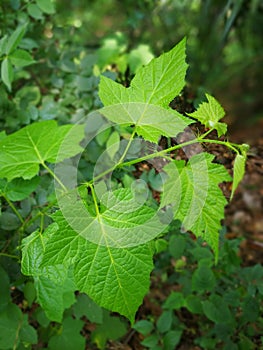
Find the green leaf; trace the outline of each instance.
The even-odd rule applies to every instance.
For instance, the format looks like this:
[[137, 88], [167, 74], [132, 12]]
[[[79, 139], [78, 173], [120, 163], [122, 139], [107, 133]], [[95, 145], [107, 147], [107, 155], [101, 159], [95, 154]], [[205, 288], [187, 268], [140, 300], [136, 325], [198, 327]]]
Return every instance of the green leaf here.
[[163, 306], [164, 309], [180, 309], [180, 308], [185, 306], [185, 302], [183, 294], [179, 292], [172, 292], [168, 297], [165, 302]]
[[8, 56], [12, 64], [17, 67], [24, 67], [32, 64], [35, 63], [35, 62], [31, 56], [27, 51], [21, 49], [17, 49], [19, 50], [16, 50]]
[[11, 349], [16, 348], [19, 342], [19, 337], [20, 329], [22, 325], [23, 321], [23, 316], [21, 311], [17, 305], [9, 303], [4, 310], [1, 310], [0, 315], [0, 349]]
[[81, 329], [83, 328], [84, 322], [80, 320], [75, 320], [70, 317], [68, 317], [63, 320], [61, 332], [58, 334], [51, 337], [49, 341], [48, 348], [51, 350], [84, 350], [85, 348], [85, 339], [80, 333]]
[[146, 65], [151, 61], [154, 57], [149, 46], [150, 45], [141, 44], [135, 49], [131, 50], [128, 57], [128, 62], [131, 72], [131, 73], [135, 74], [141, 66]]
[[169, 246], [168, 248], [169, 252], [173, 258], [177, 259], [181, 258], [185, 250], [186, 246], [186, 241], [185, 237], [177, 234], [172, 236], [171, 237], [169, 241]]
[[[46, 121], [44, 122], [34, 123], [14, 133], [9, 135], [0, 141], [0, 150], [1, 154], [0, 165], [0, 177], [2, 178], [6, 177], [8, 181], [21, 176], [24, 179], [30, 179], [38, 174], [40, 164], [45, 164], [45, 162], [53, 163], [57, 163], [82, 151], [82, 149], [79, 145], [79, 143], [83, 137], [84, 129], [84, 125], [71, 125], [57, 126], [56, 121]], [[59, 152], [60, 148], [63, 150]]]
[[79, 319], [83, 316], [87, 317], [88, 320], [93, 323], [101, 324], [103, 321], [103, 309], [99, 306], [91, 299], [86, 295], [84, 294], [80, 294], [77, 298], [77, 302], [73, 307], [73, 312], [75, 317]]
[[173, 316], [173, 311], [171, 310], [165, 310], [158, 319], [156, 324], [157, 326], [158, 331], [162, 333], [165, 333], [170, 330], [171, 326], [172, 326]]
[[186, 298], [186, 306], [188, 310], [192, 313], [197, 314], [203, 314], [203, 310], [200, 296], [198, 294], [198, 296], [191, 294], [189, 294]]
[[207, 94], [206, 93], [206, 97], [208, 101], [209, 102], [204, 102], [199, 105], [197, 111], [196, 111], [192, 113], [187, 113], [187, 115], [196, 119], [208, 128], [217, 130], [218, 136], [219, 137], [225, 134], [227, 130], [227, 124], [223, 123], [220, 123], [219, 120], [223, 118], [225, 114], [224, 110], [217, 100], [213, 97]]
[[206, 265], [202, 264], [194, 271], [192, 278], [192, 290], [201, 293], [207, 291], [212, 291], [215, 286], [216, 282], [215, 277], [210, 267]]
[[185, 60], [185, 54], [186, 40], [184, 39], [168, 52], [163, 54], [159, 57], [154, 59], [147, 65], [139, 69], [131, 82], [131, 101], [136, 102], [141, 102], [158, 105], [168, 108], [169, 103], [181, 92], [185, 84], [185, 78], [187, 67]]
[[227, 305], [224, 301], [223, 298], [218, 295], [214, 294], [209, 298], [210, 299], [203, 302], [203, 310], [206, 317], [215, 323], [224, 323], [222, 324], [228, 323], [232, 323], [233, 321], [233, 317]]
[[227, 202], [218, 185], [224, 181], [230, 181], [231, 178], [224, 166], [212, 162], [214, 157], [213, 155], [206, 153], [200, 153], [190, 158], [189, 162], [185, 165], [185, 161], [174, 161], [165, 166], [163, 170], [166, 172], [169, 177], [164, 184], [164, 188], [162, 197], [161, 206], [173, 205], [175, 219], [179, 219], [182, 223], [184, 230], [191, 230], [196, 236], [200, 236], [209, 243], [215, 253], [216, 261], [218, 257], [218, 250], [219, 232], [221, 228], [220, 223], [224, 216], [224, 207]]
[[10, 182], [8, 182], [4, 179], [0, 179], [0, 196], [3, 195], [12, 201], [20, 201], [26, 198], [36, 189], [38, 185], [40, 180], [39, 177], [35, 177], [30, 180], [24, 180], [20, 178], [19, 179], [15, 179]]
[[149, 276], [153, 266], [152, 259], [152, 249], [147, 245], [142, 245], [132, 248], [113, 248], [109, 246], [94, 244], [86, 240], [74, 231], [65, 220], [61, 213], [57, 213], [54, 217], [60, 228], [55, 232], [49, 232], [53, 235], [46, 245], [45, 255], [42, 266], [48, 266], [54, 264], [74, 265], [74, 271], [75, 281], [79, 290], [87, 294], [99, 305], [106, 308], [120, 313], [128, 318], [133, 322], [135, 313], [149, 287]]
[[114, 317], [109, 314], [109, 312], [105, 311], [104, 312], [103, 318], [103, 322], [101, 325], [97, 326], [95, 330], [93, 331], [91, 336], [92, 342], [96, 343], [99, 349], [104, 349], [107, 341], [110, 340], [116, 340], [125, 335], [127, 331], [127, 328], [124, 322], [119, 319], [121, 318]]
[[107, 139], [106, 147], [107, 151], [110, 156], [111, 159], [113, 159], [115, 155], [118, 151], [120, 146], [120, 136], [118, 132], [116, 131], [114, 131], [110, 136], [108, 140]]
[[23, 315], [23, 317], [24, 321], [19, 334], [21, 343], [26, 347], [24, 348], [28, 348], [29, 345], [33, 344], [37, 344], [37, 332], [35, 328], [28, 324], [28, 319], [27, 315]]
[[159, 341], [159, 336], [157, 334], [153, 334], [147, 337], [142, 341], [141, 340], [141, 345], [145, 346], [146, 347], [151, 349], [155, 347], [155, 345], [156, 347]]
[[29, 276], [33, 276], [37, 295], [37, 300], [43, 308], [48, 318], [53, 321], [61, 322], [64, 310], [70, 306], [75, 302], [74, 292], [76, 288], [71, 275], [71, 271], [62, 265], [55, 265], [42, 268], [41, 265], [45, 249], [45, 245], [53, 231], [56, 231], [57, 226], [53, 224], [44, 235], [37, 231], [33, 233], [22, 241], [22, 273]]
[[11, 84], [13, 80], [13, 75], [14, 75], [12, 66], [9, 58], [6, 57], [2, 62], [1, 67], [1, 78], [5, 85], [8, 87], [9, 91], [11, 91]]
[[0, 134], [0, 141], [6, 137], [7, 136], [5, 132], [6, 131], [1, 131]]
[[154, 328], [154, 327], [153, 323], [147, 320], [140, 320], [134, 324], [132, 328], [136, 330], [138, 332], [145, 336], [151, 333], [151, 332]]
[[257, 299], [250, 296], [247, 296], [242, 303], [241, 307], [243, 312], [242, 317], [245, 323], [250, 322], [255, 322], [258, 318], [260, 315], [260, 305]]
[[[146, 205], [140, 203], [145, 200], [145, 193], [147, 194], [147, 190], [142, 194], [138, 193], [135, 188], [134, 192], [130, 189], [118, 189], [112, 192], [108, 192], [106, 187], [101, 189], [106, 192], [101, 194], [101, 200], [100, 202], [101, 210], [96, 212], [91, 211], [89, 213], [76, 196], [77, 194], [72, 192], [58, 199], [58, 203], [62, 209], [63, 216], [67, 217], [67, 222], [83, 237], [93, 243], [106, 246], [110, 246], [116, 248], [133, 247], [150, 241], [162, 232], [167, 226], [161, 219], [162, 219], [154, 209]], [[53, 256], [49, 257], [53, 262]]]
[[36, 0], [36, 3], [38, 6], [44, 13], [49, 14], [53, 14], [55, 13], [55, 9], [54, 4], [52, 0]]
[[26, 31], [27, 24], [23, 24], [25, 25], [22, 25], [15, 30], [8, 39], [5, 50], [5, 53], [8, 55], [14, 51], [17, 47], [21, 41]]
[[8, 38], [8, 36], [7, 35], [3, 36], [0, 40], [0, 56], [4, 55], [5, 54], [6, 46]]
[[10, 231], [14, 230], [20, 227], [21, 225], [21, 223], [18, 217], [13, 212], [5, 211], [1, 213], [0, 220], [0, 226], [3, 230]]
[[239, 184], [243, 178], [245, 172], [246, 156], [238, 154], [237, 154], [234, 162], [233, 175], [233, 181], [231, 195], [230, 200], [232, 200], [234, 194]]
[[185, 129], [192, 121], [180, 114], [176, 111], [171, 109], [168, 110], [159, 106], [151, 104], [131, 102], [127, 103], [122, 103], [105, 107], [100, 110], [101, 114], [114, 123], [134, 126], [135, 132], [146, 140], [153, 142], [158, 143], [160, 136], [174, 137]]
[[[154, 123], [156, 120], [152, 114], [152, 120], [149, 113], [153, 114], [154, 110], [147, 105], [155, 105], [168, 109], [170, 103], [181, 91], [185, 83], [185, 77], [187, 66], [185, 62], [185, 39], [184, 39], [171, 50], [157, 58], [153, 59], [149, 64], [139, 69], [131, 82], [131, 85], [128, 89], [104, 76], [101, 77], [99, 88], [99, 95], [101, 100], [105, 106], [110, 106], [118, 104], [125, 104], [125, 106], [119, 107], [119, 114], [123, 113], [127, 108], [126, 116], [123, 118], [119, 115], [117, 119], [121, 119], [125, 124], [125, 117], [130, 114], [139, 113], [138, 118], [143, 118], [142, 113], [148, 109], [148, 118]], [[164, 130], [166, 124], [171, 121], [162, 120], [162, 115], [159, 115], [161, 130]], [[177, 123], [179, 118], [184, 118], [178, 113], [173, 111], [175, 115], [173, 119], [174, 124]], [[132, 106], [133, 112], [128, 109], [129, 103], [136, 102], [138, 103]], [[136, 111], [137, 106], [144, 106], [141, 111]], [[137, 117], [128, 117], [129, 120]], [[114, 120], [117, 124], [121, 121]], [[185, 117], [183, 120], [187, 120]]]
[[129, 102], [130, 98], [129, 92], [130, 92], [129, 88], [126, 88], [122, 85], [105, 76], [102, 75], [100, 78], [99, 91], [99, 96], [105, 106], [109, 106], [121, 103], [125, 103]]
[[43, 13], [39, 7], [35, 4], [29, 4], [27, 7], [27, 11], [29, 15], [33, 18], [37, 20], [42, 19], [43, 19]]
[[171, 330], [166, 334], [165, 335], [163, 339], [163, 349], [166, 350], [175, 349], [176, 347], [179, 343], [182, 335], [182, 331], [180, 330]]
[[99, 132], [96, 136], [96, 140], [99, 145], [102, 146], [106, 143], [110, 136], [112, 132], [112, 129], [111, 128], [107, 128], [104, 130]]
[[29, 307], [31, 307], [33, 302], [35, 301], [36, 295], [36, 290], [33, 282], [29, 281], [24, 285], [23, 294], [24, 292], [24, 296], [28, 303]]
[[1, 282], [0, 295], [0, 311], [5, 308], [10, 301], [11, 300], [10, 295], [10, 285], [9, 278], [5, 270], [0, 266], [0, 278]]

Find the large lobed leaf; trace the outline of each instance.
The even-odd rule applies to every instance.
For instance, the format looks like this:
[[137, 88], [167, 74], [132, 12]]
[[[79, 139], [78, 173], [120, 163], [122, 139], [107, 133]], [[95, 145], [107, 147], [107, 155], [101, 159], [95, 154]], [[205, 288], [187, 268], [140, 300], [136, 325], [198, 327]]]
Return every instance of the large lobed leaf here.
[[0, 178], [5, 178], [9, 181], [15, 178], [21, 177], [24, 179], [30, 179], [39, 173], [39, 165], [44, 164], [46, 162], [53, 163], [57, 163], [65, 159], [75, 155], [83, 150], [79, 145], [79, 143], [84, 136], [84, 125], [71, 125], [57, 126], [56, 122], [52, 120], [32, 124], [0, 140], [0, 151], [1, 155], [0, 162]]
[[176, 111], [169, 109], [169, 104], [181, 91], [185, 83], [185, 77], [187, 66], [185, 59], [185, 39], [184, 39], [171, 50], [157, 58], [153, 59], [148, 65], [139, 69], [133, 79], [129, 88], [127, 88], [102, 75], [99, 88], [99, 95], [105, 107], [100, 111], [104, 116], [115, 123], [122, 124], [134, 125], [136, 133], [142, 136], [145, 139], [157, 143], [160, 136], [174, 137], [193, 121], [188, 118], [186, 118]]
[[157, 105], [167, 108], [172, 99], [180, 93], [185, 84], [185, 78], [187, 67], [185, 60], [185, 52], [186, 40], [184, 39], [168, 52], [163, 54], [157, 58], [151, 60], [145, 67], [141, 67], [137, 72], [131, 83], [130, 87], [126, 88], [119, 84], [103, 76], [102, 75], [99, 90], [99, 95], [105, 107], [106, 106], [121, 103], [134, 102], [138, 102]]
[[207, 153], [201, 153], [192, 157], [186, 165], [184, 161], [174, 161], [163, 167], [169, 178], [165, 181], [161, 205], [163, 206], [172, 205], [174, 209], [174, 214], [175, 218], [180, 220], [185, 230], [191, 230], [196, 236], [200, 236], [213, 248], [217, 261], [218, 255], [219, 232], [221, 228], [221, 221], [224, 216], [224, 206], [228, 203], [218, 185], [224, 181], [231, 181], [232, 179], [225, 168], [221, 164], [212, 163], [214, 156]]
[[[73, 230], [66, 221], [59, 211], [54, 217], [56, 224], [51, 225], [42, 236], [35, 233], [25, 239], [24, 242], [22, 265], [22, 272], [27, 275], [33, 275], [37, 282], [38, 294], [38, 298], [42, 306], [46, 309], [48, 302], [49, 317], [54, 320], [58, 320], [63, 309], [61, 301], [62, 290], [58, 289], [53, 289], [53, 297], [56, 299], [56, 308], [51, 298], [51, 288], [58, 287], [58, 283], [54, 286], [55, 280], [54, 275], [59, 267], [64, 266], [62, 272], [67, 270], [71, 266], [73, 267], [74, 279], [77, 289], [88, 294], [93, 300], [101, 306], [113, 311], [118, 312], [128, 318], [133, 322], [135, 314], [140, 304], [149, 287], [149, 276], [153, 267], [152, 258], [153, 252], [150, 244], [142, 245], [132, 248], [114, 248], [92, 243], [84, 239]], [[49, 311], [53, 307], [55, 307], [53, 314]], [[52, 283], [48, 288], [48, 282]], [[58, 294], [60, 299], [57, 302]]]
[[105, 107], [100, 110], [100, 113], [104, 115], [108, 119], [114, 123], [134, 126], [135, 132], [146, 140], [156, 143], [158, 143], [160, 136], [175, 137], [186, 128], [190, 124], [194, 122], [190, 119], [185, 117], [176, 111], [171, 109], [166, 109], [156, 105], [138, 102], [131, 102], [129, 103], [122, 103]]

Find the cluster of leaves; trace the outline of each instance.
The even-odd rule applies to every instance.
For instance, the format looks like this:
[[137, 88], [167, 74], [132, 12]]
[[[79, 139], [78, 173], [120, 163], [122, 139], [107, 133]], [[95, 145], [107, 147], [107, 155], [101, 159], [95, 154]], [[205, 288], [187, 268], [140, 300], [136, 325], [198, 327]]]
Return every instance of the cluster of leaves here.
[[181, 340], [190, 347], [193, 343], [204, 349], [258, 349], [262, 343], [262, 332], [263, 328], [262, 309], [263, 293], [262, 286], [263, 268], [260, 264], [250, 267], [241, 267], [241, 260], [238, 256], [239, 239], [228, 241], [222, 237], [220, 258], [217, 267], [213, 266], [213, 256], [207, 246], [201, 246], [199, 242], [194, 241], [186, 235], [181, 233], [175, 225], [168, 238], [161, 246], [162, 251], [156, 261], [156, 267], [154, 274], [156, 281], [155, 289], [160, 284], [166, 284], [166, 289], [162, 288], [163, 291], [167, 290], [161, 298], [161, 308], [158, 316], [150, 316], [146, 319], [136, 322], [133, 328], [143, 335], [142, 345], [151, 350], [170, 349], [175, 349]]
[[[213, 155], [206, 153], [194, 155], [187, 161], [176, 159], [175, 152], [188, 145], [207, 142], [223, 144], [237, 154], [234, 165], [233, 194], [244, 173], [247, 145], [238, 145], [225, 141], [206, 138], [215, 129], [219, 137], [226, 133], [226, 124], [219, 122], [225, 113], [219, 103], [210, 94], [195, 112], [186, 116], [170, 109], [169, 103], [184, 88], [187, 66], [185, 59], [185, 40], [144, 67], [139, 68], [139, 63], [146, 63], [152, 56], [145, 47], [127, 57], [123, 53], [120, 41], [109, 51], [107, 39], [98, 52], [88, 52], [84, 47], [70, 48], [65, 39], [54, 45], [56, 38], [55, 29], [49, 46], [39, 41], [36, 45], [24, 37], [27, 29], [29, 35], [41, 22], [45, 31], [44, 16], [55, 12], [53, 2], [37, 0], [26, 4], [20, 26], [13, 32], [1, 38], [2, 80], [0, 108], [4, 117], [0, 122], [9, 133], [0, 132], [0, 184], [1, 208], [0, 225], [3, 235], [1, 242], [1, 263], [4, 268], [1, 272], [5, 285], [0, 311], [0, 349], [14, 348], [23, 349], [37, 342], [37, 334], [17, 305], [11, 303], [7, 270], [13, 287], [24, 294], [24, 308], [39, 304], [30, 321], [37, 322], [40, 340], [51, 349], [85, 348], [85, 340], [79, 333], [83, 326], [82, 316], [98, 325], [91, 335], [91, 341], [103, 350], [108, 338], [114, 339], [124, 335], [128, 325], [105, 310], [116, 311], [134, 323], [135, 314], [150, 286], [150, 274], [154, 267], [152, 258], [156, 252], [156, 235], [164, 235], [173, 228], [168, 223], [179, 219], [184, 230], [189, 230], [209, 243], [215, 254], [215, 260], [219, 259], [218, 241], [226, 200], [218, 185], [232, 179], [224, 167], [215, 163]], [[161, 137], [171, 140], [197, 120], [207, 128], [207, 133], [160, 151], [157, 146]], [[78, 185], [77, 196], [86, 209], [84, 214], [79, 209], [71, 190], [63, 183], [65, 179], [56, 172], [60, 164], [65, 164], [68, 175], [77, 167], [74, 156], [82, 154], [77, 171]], [[106, 66], [105, 49], [110, 63], [115, 59], [123, 73], [127, 64], [135, 75], [128, 89], [115, 81], [117, 74], [110, 72], [99, 75]], [[157, 174], [153, 168], [138, 175], [138, 167], [142, 162], [162, 157], [169, 161]], [[40, 81], [29, 67], [23, 70], [25, 66], [35, 62], [34, 67], [39, 63], [43, 50], [45, 46], [45, 64], [38, 67]], [[165, 334], [169, 329], [158, 329], [167, 339], [167, 344], [175, 344], [174, 336], [179, 343], [182, 332]], [[134, 207], [134, 198], [138, 202], [145, 198], [148, 186], [161, 194], [157, 201], [150, 190], [147, 199], [139, 208]], [[88, 125], [78, 123], [86, 114], [103, 106], [93, 120], [91, 114], [84, 120]], [[74, 222], [83, 223], [86, 228], [81, 235], [74, 227]], [[33, 59], [29, 52], [28, 41], [36, 48]], [[91, 140], [85, 149], [81, 142], [85, 136]], [[69, 206], [60, 203], [60, 198], [65, 196]], [[98, 180], [102, 180], [98, 195], [96, 187]], [[157, 217], [160, 213], [166, 215], [163, 222]], [[145, 155], [143, 146], [152, 151]], [[197, 271], [203, 266], [201, 256]], [[9, 329], [9, 337], [1, 337]], [[50, 76], [46, 77], [46, 69], [50, 70]], [[129, 244], [121, 244], [124, 237]], [[211, 252], [208, 266], [212, 266]], [[147, 53], [147, 57], [140, 57], [142, 52]], [[201, 286], [200, 293], [208, 290]], [[97, 166], [100, 156], [104, 160]], [[21, 79], [27, 82], [21, 87]], [[145, 188], [140, 180], [147, 182]], [[76, 339], [71, 344], [69, 337]], [[85, 293], [76, 295], [76, 291]], [[167, 349], [175, 345], [166, 345]], [[146, 225], [151, 220], [151, 226]]]

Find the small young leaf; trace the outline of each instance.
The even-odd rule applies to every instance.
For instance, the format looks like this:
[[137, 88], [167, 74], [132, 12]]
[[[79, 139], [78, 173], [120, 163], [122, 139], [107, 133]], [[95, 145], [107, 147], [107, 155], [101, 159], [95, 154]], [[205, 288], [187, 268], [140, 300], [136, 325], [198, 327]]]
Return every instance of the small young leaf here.
[[240, 182], [243, 178], [245, 171], [246, 156], [244, 155], [237, 154], [237, 155], [234, 162], [233, 175], [233, 181], [231, 195], [230, 200], [232, 200], [234, 194]]
[[[1, 154], [0, 165], [0, 179], [5, 177], [10, 181], [15, 178], [20, 177], [26, 179], [30, 179], [38, 173], [40, 164], [44, 164], [46, 162], [54, 163], [62, 161], [62, 160], [75, 155], [82, 151], [82, 149], [79, 145], [84, 133], [84, 125], [71, 125], [57, 126], [56, 121], [46, 121], [44, 122], [34, 123], [14, 133], [9, 135], [0, 141], [0, 150]], [[59, 151], [61, 146], [63, 151]]]
[[54, 4], [52, 1], [53, 0], [36, 0], [36, 3], [38, 6], [44, 13], [49, 14], [53, 14], [55, 13], [55, 9]]
[[224, 110], [215, 98], [207, 94], [206, 93], [206, 97], [208, 101], [209, 102], [205, 102], [201, 103], [196, 111], [192, 113], [187, 113], [187, 115], [196, 119], [208, 128], [217, 130], [218, 136], [219, 137], [227, 132], [227, 125], [224, 123], [220, 123], [219, 120], [223, 118], [225, 114]]
[[9, 90], [10, 92], [11, 90], [11, 84], [13, 80], [13, 76], [14, 76], [13, 70], [10, 59], [6, 57], [2, 62], [1, 67], [1, 78], [2, 80]]
[[21, 41], [26, 31], [27, 24], [24, 24], [19, 27], [12, 33], [7, 42], [5, 50], [5, 53], [8, 55], [14, 51], [17, 47]]
[[19, 50], [16, 50], [8, 56], [12, 64], [17, 67], [24, 67], [32, 64], [35, 62], [31, 56], [27, 51], [21, 49], [17, 49]]

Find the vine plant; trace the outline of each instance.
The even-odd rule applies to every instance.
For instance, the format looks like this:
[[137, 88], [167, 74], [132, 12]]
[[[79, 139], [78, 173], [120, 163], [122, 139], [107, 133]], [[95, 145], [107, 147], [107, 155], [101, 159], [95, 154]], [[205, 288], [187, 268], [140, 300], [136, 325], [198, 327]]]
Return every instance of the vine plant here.
[[[196, 111], [185, 116], [170, 108], [169, 103], [184, 89], [187, 66], [185, 59], [185, 38], [178, 45], [138, 70], [128, 89], [103, 75], [100, 79], [99, 95], [104, 107], [89, 116], [78, 125], [68, 125], [58, 126], [54, 120], [33, 123], [12, 134], [0, 133], [0, 195], [5, 199], [20, 221], [21, 259], [21, 268], [24, 275], [33, 277], [38, 300], [50, 320], [61, 322], [64, 310], [74, 303], [74, 294], [76, 290], [86, 293], [99, 305], [123, 315], [133, 323], [136, 312], [149, 288], [155, 250], [155, 241], [169, 230], [169, 223], [175, 219], [180, 220], [184, 231], [190, 231], [207, 242], [214, 251], [216, 262], [218, 258], [219, 233], [227, 200], [218, 185], [223, 182], [231, 182], [232, 178], [222, 164], [215, 163], [214, 155], [200, 151], [200, 145], [211, 143], [223, 145], [236, 154], [233, 170], [232, 197], [243, 176], [248, 146], [235, 144], [223, 139], [228, 126], [220, 121], [224, 116], [224, 111], [215, 98], [207, 94], [207, 101], [201, 103]], [[37, 208], [31, 216], [24, 218], [14, 204], [36, 191], [47, 176], [54, 180], [54, 186], [47, 203]], [[105, 150], [98, 158], [93, 170], [80, 171], [77, 164], [85, 164], [85, 147], [95, 137], [99, 139], [108, 135]], [[153, 199], [146, 183], [140, 179], [140, 165], [146, 165], [150, 168], [156, 168], [161, 177], [160, 197]], [[196, 135], [191, 131], [183, 143], [179, 141], [191, 124], [198, 122], [205, 126], [205, 133]], [[166, 137], [168, 146], [163, 149], [158, 145], [161, 137]], [[177, 159], [177, 150], [184, 150], [187, 160]], [[208, 138], [211, 131], [217, 131], [218, 139]], [[188, 154], [190, 144], [195, 150], [194, 154]]]

